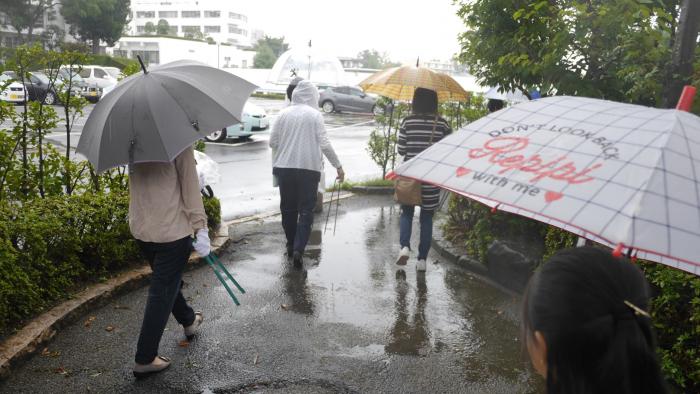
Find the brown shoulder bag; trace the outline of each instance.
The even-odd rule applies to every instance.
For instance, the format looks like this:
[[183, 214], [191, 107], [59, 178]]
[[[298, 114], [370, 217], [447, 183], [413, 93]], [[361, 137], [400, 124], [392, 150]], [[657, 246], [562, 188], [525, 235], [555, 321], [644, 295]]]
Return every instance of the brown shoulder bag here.
[[[395, 201], [402, 205], [408, 205], [417, 206], [422, 204], [422, 183], [414, 179], [400, 176], [394, 181], [394, 188], [395, 192], [394, 197]], [[432, 145], [437, 122], [437, 116], [436, 114], [430, 139], [430, 145]]]

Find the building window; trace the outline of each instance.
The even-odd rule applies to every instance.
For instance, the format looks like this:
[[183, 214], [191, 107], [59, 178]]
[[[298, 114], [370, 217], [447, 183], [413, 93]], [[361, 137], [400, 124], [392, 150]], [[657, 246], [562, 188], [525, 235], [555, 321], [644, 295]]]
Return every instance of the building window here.
[[221, 27], [219, 26], [204, 26], [204, 32], [207, 33], [220, 33], [221, 31]]
[[246, 22], [247, 22], [248, 19], [247, 16], [241, 14], [230, 12], [229, 14], [229, 18], [232, 19], [240, 20]]
[[159, 18], [177, 18], [178, 16], [178, 11], [160, 11], [158, 12]]
[[199, 11], [181, 11], [181, 17], [184, 18], [200, 18], [201, 16], [201, 12]]
[[242, 60], [241, 68], [247, 68], [247, 60]]
[[145, 33], [145, 26], [143, 25], [138, 25], [136, 28], [136, 32], [139, 33]]
[[136, 17], [139, 18], [155, 18], [155, 11], [137, 11], [136, 13]]
[[128, 57], [128, 51], [126, 50], [113, 50], [115, 51], [113, 53], [115, 57], [119, 57], [126, 58]]
[[237, 25], [233, 24], [229, 24], [229, 33], [236, 34], [244, 36], [247, 36], [247, 31], [238, 27]]
[[221, 16], [221, 12], [219, 11], [204, 11], [204, 17], [207, 18], [220, 18]]
[[238, 40], [234, 39], [229, 39], [231, 38], [227, 39], [227, 42], [231, 44], [235, 44], [234, 45], [239, 43]]
[[185, 33], [190, 33], [201, 32], [201, 26], [182, 26], [182, 32]]
[[168, 29], [168, 34], [173, 36], [177, 35], [178, 31], [178, 26], [169, 26]]

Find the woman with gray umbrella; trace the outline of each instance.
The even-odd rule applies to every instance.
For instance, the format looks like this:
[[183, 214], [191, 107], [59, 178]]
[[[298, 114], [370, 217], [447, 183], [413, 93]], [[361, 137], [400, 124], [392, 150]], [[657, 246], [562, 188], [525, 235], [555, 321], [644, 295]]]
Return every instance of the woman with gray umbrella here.
[[194, 248], [200, 256], [208, 256], [210, 252], [210, 242], [208, 234], [207, 219], [201, 196], [193, 148], [189, 146], [171, 162], [136, 163], [132, 165], [129, 181], [130, 198], [129, 223], [131, 231], [153, 271], [140, 335], [138, 341], [133, 372], [136, 377], [141, 377], [164, 370], [171, 363], [167, 358], [157, 355], [159, 343], [170, 314], [184, 327], [184, 335], [191, 340], [203, 320], [202, 312], [195, 312], [187, 303], [181, 291], [182, 282], [181, 277], [192, 250], [192, 234], [196, 234]]
[[87, 157], [98, 173], [120, 165], [129, 164], [129, 184], [130, 194], [129, 223], [131, 231], [153, 270], [141, 331], [138, 340], [133, 373], [138, 378], [162, 371], [171, 364], [167, 358], [158, 355], [158, 347], [170, 313], [183, 327], [187, 339], [194, 337], [204, 316], [190, 307], [181, 293], [182, 273], [192, 251], [194, 234], [194, 248], [202, 258], [210, 255], [210, 246], [206, 217], [201, 195], [192, 145], [212, 131], [240, 122], [243, 106], [256, 86], [225, 71], [216, 69], [195, 61], [183, 60], [162, 65], [149, 71], [141, 61], [143, 72], [126, 78], [95, 106], [87, 120], [76, 151]]

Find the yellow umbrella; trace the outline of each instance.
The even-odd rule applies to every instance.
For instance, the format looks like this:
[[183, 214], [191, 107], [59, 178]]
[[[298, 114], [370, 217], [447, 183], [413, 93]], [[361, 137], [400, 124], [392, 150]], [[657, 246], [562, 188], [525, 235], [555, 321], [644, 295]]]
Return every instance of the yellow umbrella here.
[[427, 68], [411, 66], [404, 66], [392, 68], [375, 73], [364, 80], [359, 85], [368, 93], [372, 93], [398, 100], [408, 101], [412, 100], [415, 89], [419, 87], [429, 89], [436, 91], [440, 102], [451, 101], [468, 101], [469, 93], [462, 88], [453, 78], [445, 74], [435, 72]]

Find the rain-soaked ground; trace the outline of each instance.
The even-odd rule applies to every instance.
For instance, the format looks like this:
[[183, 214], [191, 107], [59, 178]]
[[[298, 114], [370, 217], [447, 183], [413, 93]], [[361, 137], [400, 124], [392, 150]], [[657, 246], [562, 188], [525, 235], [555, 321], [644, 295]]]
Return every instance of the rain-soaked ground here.
[[185, 294], [195, 308], [204, 311], [205, 320], [198, 338], [184, 347], [182, 329], [171, 319], [161, 342], [160, 352], [174, 360], [170, 370], [137, 382], [131, 375], [132, 360], [146, 294], [146, 287], [120, 297], [104, 307], [89, 314], [59, 333], [43, 354], [32, 358], [0, 385], [0, 392], [96, 392], [231, 393], [235, 392], [278, 393], [420, 393], [443, 392], [476, 393], [528, 393], [541, 391], [541, 381], [532, 374], [523, 357], [518, 336], [518, 300], [478, 280], [431, 251], [427, 274], [416, 274], [414, 260], [402, 270], [393, 263], [398, 246], [398, 212], [389, 197], [355, 197], [341, 202], [335, 236], [331, 225], [325, 236], [322, 232], [326, 214], [317, 217], [312, 243], [303, 269], [294, 268], [284, 257], [283, 238], [279, 218], [238, 226], [237, 233], [245, 233], [245, 239], [228, 247], [221, 258], [248, 292], [239, 297], [243, 305], [237, 308], [207, 266], [185, 273]]

